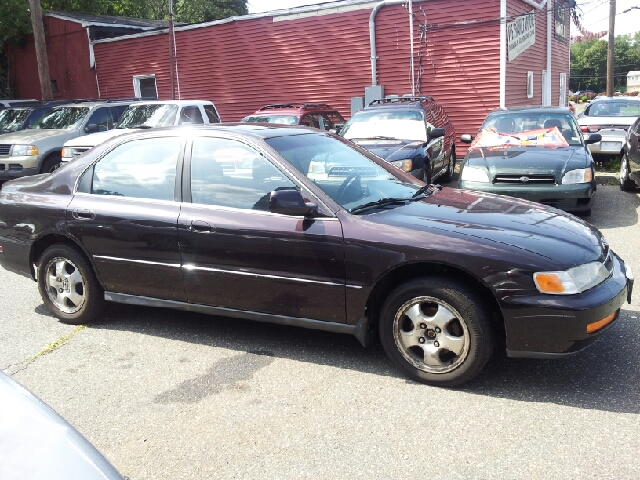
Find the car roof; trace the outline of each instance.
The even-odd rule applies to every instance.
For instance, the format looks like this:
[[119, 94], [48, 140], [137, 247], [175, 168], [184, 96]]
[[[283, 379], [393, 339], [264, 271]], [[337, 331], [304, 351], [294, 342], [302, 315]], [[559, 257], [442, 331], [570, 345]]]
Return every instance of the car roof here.
[[84, 107], [91, 108], [101, 106], [112, 106], [129, 105], [137, 102], [132, 100], [130, 101], [126, 101], [112, 101], [108, 102], [104, 101], [88, 101], [72, 102], [59, 104], [54, 106], [55, 108], [62, 107]]
[[515, 112], [538, 113], [560, 113], [564, 114], [569, 113], [568, 107], [552, 106], [520, 106], [518, 107], [500, 107], [495, 109], [488, 114], [490, 115], [505, 112], [503, 113]]
[[335, 111], [337, 110], [326, 103], [319, 102], [317, 103], [298, 103], [276, 104], [269, 104], [262, 107], [249, 116], [262, 115], [276, 115], [280, 114], [285, 115], [297, 115], [314, 112], [320, 112]]
[[156, 100], [152, 101], [136, 101], [134, 105], [157, 105], [155, 104], [163, 105], [165, 104], [181, 106], [206, 105], [212, 105], [213, 103], [207, 100]]
[[423, 110], [423, 103], [429, 103], [434, 104], [436, 103], [433, 97], [429, 96], [399, 96], [397, 97], [388, 97], [370, 102], [362, 111], [369, 111], [379, 109], [404, 109]]
[[279, 125], [263, 123], [241, 122], [236, 122], [232, 123], [222, 123], [190, 125], [172, 126], [156, 128], [123, 134], [121, 138], [128, 137], [144, 138], [148, 136], [156, 136], [160, 133], [166, 133], [179, 132], [183, 133], [190, 132], [218, 132], [230, 134], [235, 134], [250, 137], [257, 140], [276, 137], [309, 134], [327, 134], [327, 132], [309, 127], [294, 125]]

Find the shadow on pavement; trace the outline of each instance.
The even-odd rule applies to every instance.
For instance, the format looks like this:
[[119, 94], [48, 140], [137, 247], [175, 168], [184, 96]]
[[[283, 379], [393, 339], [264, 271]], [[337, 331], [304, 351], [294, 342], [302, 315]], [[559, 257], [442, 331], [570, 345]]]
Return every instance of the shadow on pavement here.
[[616, 186], [600, 186], [596, 195], [596, 199], [594, 203], [592, 216], [583, 218], [598, 228], [603, 229], [632, 226], [638, 224], [638, 208], [640, 204], [639, 188], [632, 192], [623, 192]]
[[[626, 413], [640, 413], [640, 338], [637, 327], [639, 312], [625, 310], [618, 321], [593, 346], [573, 357], [559, 360], [508, 359], [503, 351], [497, 351], [479, 376], [459, 390], [471, 394], [531, 402], [547, 402], [572, 407]], [[279, 325], [160, 309], [114, 305], [105, 319], [90, 326], [91, 328], [125, 331], [234, 350], [239, 352], [270, 356], [358, 371], [371, 374], [405, 378], [389, 362], [381, 345], [377, 343], [369, 349], [362, 348], [355, 338], [351, 336]]]

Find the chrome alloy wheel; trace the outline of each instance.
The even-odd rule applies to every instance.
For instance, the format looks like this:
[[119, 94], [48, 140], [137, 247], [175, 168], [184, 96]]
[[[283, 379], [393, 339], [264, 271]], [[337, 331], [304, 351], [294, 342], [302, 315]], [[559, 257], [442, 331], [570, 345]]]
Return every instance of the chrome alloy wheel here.
[[86, 297], [86, 285], [81, 273], [77, 267], [68, 259], [61, 257], [55, 257], [49, 261], [45, 270], [46, 274], [45, 280], [46, 284], [46, 290], [49, 298], [56, 308], [67, 314], [73, 314], [79, 311], [85, 303]]
[[456, 369], [466, 360], [469, 351], [470, 337], [466, 323], [458, 312], [452, 307], [441, 300], [431, 297], [417, 297], [406, 302], [397, 312], [394, 320], [393, 331], [396, 346], [405, 359], [416, 368], [427, 373], [438, 374], [447, 373]]
[[627, 181], [628, 172], [627, 171], [627, 162], [625, 157], [623, 157], [621, 163], [620, 169], [619, 180], [621, 185], [624, 185], [625, 181]]

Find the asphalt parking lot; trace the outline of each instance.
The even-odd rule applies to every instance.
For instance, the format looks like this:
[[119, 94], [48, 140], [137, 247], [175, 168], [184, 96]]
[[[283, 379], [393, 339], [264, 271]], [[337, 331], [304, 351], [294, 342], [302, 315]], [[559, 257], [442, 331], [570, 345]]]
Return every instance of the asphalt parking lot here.
[[[557, 478], [640, 479], [640, 287], [608, 333], [587, 351], [565, 360], [509, 359], [498, 351], [479, 377], [462, 388], [453, 390], [430, 387], [410, 381], [392, 367], [379, 344], [365, 350], [351, 336], [166, 310], [113, 306], [102, 321], [86, 328], [62, 325], [45, 309], [34, 282], [0, 269], [0, 366], [60, 413], [94, 444], [123, 474], [135, 479], [262, 478], [266, 479], [311, 478]], [[639, 225], [640, 195], [621, 192], [617, 186], [602, 186], [589, 221], [602, 230], [613, 249], [640, 273]]]

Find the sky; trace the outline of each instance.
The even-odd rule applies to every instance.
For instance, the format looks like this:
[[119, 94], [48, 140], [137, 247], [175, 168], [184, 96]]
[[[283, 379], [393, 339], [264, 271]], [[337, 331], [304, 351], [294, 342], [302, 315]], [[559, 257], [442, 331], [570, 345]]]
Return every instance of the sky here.
[[[577, 0], [578, 6], [583, 15], [582, 23], [584, 27], [593, 32], [608, 30], [609, 0]], [[640, 9], [636, 9], [626, 13], [621, 13], [625, 10], [633, 6], [640, 6], [639, 0], [616, 0], [617, 11], [615, 33], [617, 35], [633, 33], [640, 30]], [[249, 9], [250, 13], [256, 13], [274, 10], [321, 3], [328, 1], [326, 0], [249, 0]], [[572, 26], [572, 34], [578, 31]]]

